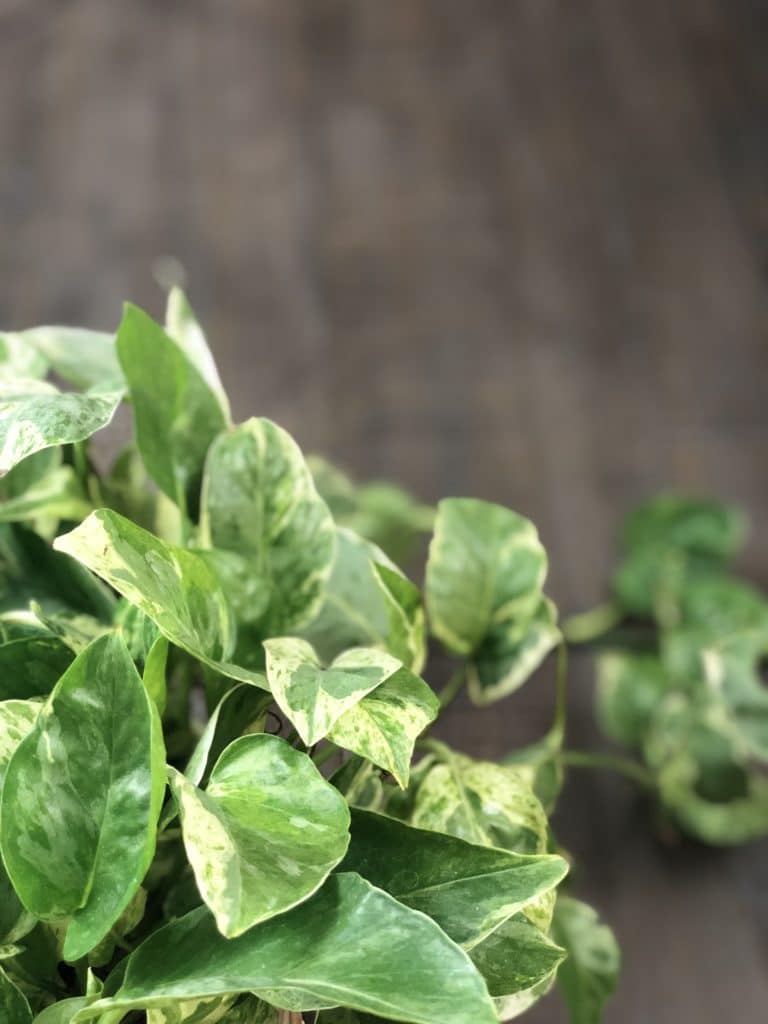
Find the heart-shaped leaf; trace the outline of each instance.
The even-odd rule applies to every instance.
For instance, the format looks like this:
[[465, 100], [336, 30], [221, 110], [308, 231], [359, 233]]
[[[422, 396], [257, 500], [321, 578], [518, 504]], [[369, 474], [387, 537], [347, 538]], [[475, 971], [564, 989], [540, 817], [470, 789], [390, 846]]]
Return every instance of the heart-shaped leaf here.
[[569, 1010], [572, 1024], [599, 1024], [604, 1006], [616, 987], [620, 966], [620, 952], [611, 930], [601, 922], [593, 908], [575, 899], [562, 897], [557, 900], [552, 928], [553, 939], [569, 954], [558, 970], [558, 984]]
[[20, 699], [47, 696], [74, 658], [74, 653], [62, 640], [54, 636], [28, 636], [0, 645], [0, 700]]
[[349, 839], [349, 811], [342, 795], [321, 776], [311, 759], [276, 736], [262, 734], [242, 737], [229, 745], [216, 763], [205, 791], [199, 790], [181, 774], [169, 768], [171, 786], [180, 813], [186, 850], [202, 897], [213, 912], [220, 930], [225, 936], [235, 937], [260, 922], [286, 911], [316, 891], [345, 854]]
[[400, 668], [384, 682], [341, 715], [328, 732], [328, 738], [339, 746], [360, 755], [392, 774], [403, 789], [408, 785], [410, 767], [416, 739], [436, 717], [439, 709], [439, 700], [427, 684], [419, 677], [405, 668]]
[[271, 691], [277, 703], [293, 724], [305, 744], [311, 745], [326, 736], [341, 716], [401, 668], [400, 663], [388, 654], [375, 649], [357, 648], [343, 652], [326, 670], [322, 667], [311, 645], [302, 639], [287, 637], [264, 641], [267, 658], [267, 676]]

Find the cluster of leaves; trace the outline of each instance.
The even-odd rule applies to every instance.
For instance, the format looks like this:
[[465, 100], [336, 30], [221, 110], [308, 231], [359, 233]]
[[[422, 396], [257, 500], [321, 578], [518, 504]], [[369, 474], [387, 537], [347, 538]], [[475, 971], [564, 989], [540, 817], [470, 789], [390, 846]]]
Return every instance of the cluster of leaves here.
[[740, 510], [716, 503], [661, 496], [637, 508], [627, 519], [623, 533], [624, 557], [614, 577], [612, 602], [571, 620], [565, 628], [570, 641], [598, 641], [596, 711], [603, 730], [611, 738], [640, 752], [663, 810], [683, 831], [710, 844], [735, 844], [768, 833], [768, 694], [761, 677], [761, 662], [768, 650], [768, 599], [751, 586], [734, 576], [729, 565], [744, 545], [747, 529]]
[[[587, 906], [558, 892], [568, 866], [553, 844], [542, 795], [550, 808], [558, 791], [562, 714], [545, 740], [503, 765], [475, 761], [425, 737], [422, 758], [412, 767], [416, 741], [435, 721], [441, 703], [423, 678], [427, 628], [461, 661], [445, 700], [466, 681], [473, 700], [484, 705], [515, 690], [560, 640], [554, 606], [542, 593], [547, 558], [531, 523], [507, 509], [477, 501], [447, 499], [433, 514], [393, 488], [358, 489], [326, 463], [308, 464], [294, 441], [274, 423], [256, 418], [236, 426], [205, 338], [183, 294], [171, 293], [165, 327], [128, 305], [116, 336], [51, 327], [0, 336], [0, 850], [0, 1016], [5, 1024], [144, 1021], [148, 1024], [265, 1024], [303, 1019], [332, 1024], [392, 1020], [425, 1024], [487, 1024], [516, 1017], [559, 979], [575, 1023], [594, 1024], [614, 984], [619, 955], [612, 935]], [[92, 462], [88, 438], [109, 423], [124, 398], [132, 408], [135, 438], [103, 475]], [[433, 525], [424, 596], [374, 539], [393, 551]]]

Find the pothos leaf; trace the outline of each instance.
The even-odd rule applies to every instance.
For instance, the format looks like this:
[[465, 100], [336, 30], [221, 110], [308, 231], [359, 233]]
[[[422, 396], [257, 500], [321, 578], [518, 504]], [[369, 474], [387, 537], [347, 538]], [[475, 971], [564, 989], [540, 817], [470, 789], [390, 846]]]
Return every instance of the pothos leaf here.
[[48, 447], [85, 440], [110, 422], [122, 398], [122, 390], [94, 391], [80, 393], [59, 391], [52, 385], [38, 380], [14, 381], [0, 381], [0, 476], [6, 473], [25, 458]]
[[168, 336], [163, 329], [141, 310], [130, 304], [126, 304], [116, 343], [119, 361], [128, 384], [134, 409], [137, 444], [148, 472], [163, 492], [184, 510], [196, 514], [205, 456], [212, 441], [228, 425], [219, 398], [179, 344]]
[[339, 717], [328, 732], [328, 738], [339, 746], [362, 756], [392, 774], [400, 786], [404, 788], [408, 785], [410, 767], [416, 739], [437, 716], [440, 701], [421, 678], [404, 668], [399, 668], [394, 674]]
[[37, 379], [44, 377], [48, 370], [48, 363], [43, 357], [23, 336], [23, 332], [0, 332], [0, 379], [7, 380], [12, 380], [16, 378]]
[[481, 706], [486, 706], [514, 692], [523, 684], [561, 640], [561, 633], [557, 626], [557, 612], [553, 602], [543, 597], [533, 616], [518, 623], [496, 627], [489, 632], [467, 665], [468, 692], [474, 704]]
[[599, 1024], [604, 1006], [615, 989], [620, 968], [620, 952], [612, 931], [601, 922], [593, 908], [572, 898], [560, 897], [557, 902], [552, 927], [553, 938], [568, 954], [558, 970], [558, 984], [568, 1007], [572, 1024]]
[[322, 606], [314, 619], [302, 629], [302, 636], [312, 643], [322, 660], [328, 662], [350, 647], [372, 646], [381, 648], [400, 660], [405, 666], [418, 673], [423, 665], [425, 653], [424, 616], [418, 589], [406, 579], [381, 550], [349, 530], [340, 528], [336, 532], [336, 551], [330, 578], [325, 587]]
[[276, 701], [295, 727], [305, 744], [311, 745], [326, 736], [340, 717], [401, 668], [400, 663], [388, 654], [374, 649], [355, 648], [342, 653], [327, 669], [323, 668], [310, 644], [299, 638], [284, 637], [264, 641], [267, 658], [267, 679]]
[[623, 530], [623, 542], [628, 551], [648, 545], [662, 545], [724, 560], [736, 553], [744, 542], [747, 531], [747, 523], [740, 509], [717, 502], [688, 499], [673, 495], [661, 495], [636, 507], [628, 517]]
[[36, 350], [58, 377], [78, 388], [86, 389], [108, 385], [118, 390], [124, 388], [125, 384], [116, 355], [114, 335], [83, 328], [59, 326], [41, 326], [20, 332], [14, 335]]
[[602, 728], [608, 736], [617, 741], [633, 747], [641, 746], [655, 708], [668, 688], [667, 677], [663, 666], [656, 655], [613, 650], [609, 650], [600, 654], [597, 663], [597, 679], [595, 695], [597, 716]]
[[232, 940], [223, 939], [205, 908], [193, 912], [159, 930], [130, 956], [122, 985], [112, 998], [103, 999], [80, 1013], [79, 1020], [90, 1019], [109, 1009], [154, 1008], [179, 1000], [250, 991], [279, 1006], [296, 1011], [322, 1008], [344, 1003], [351, 1008], [414, 1024], [467, 1024], [493, 1024], [497, 1020], [486, 986], [465, 953], [425, 916], [406, 908], [353, 873], [333, 874], [317, 894], [297, 908]]
[[400, 902], [431, 917], [452, 939], [470, 949], [542, 893], [555, 887], [567, 873], [568, 865], [561, 857], [549, 855], [528, 856], [469, 843], [456, 837], [413, 827], [386, 816], [356, 809], [352, 813], [352, 840], [341, 870], [357, 872], [373, 884], [388, 891]]
[[26, 699], [48, 695], [60, 677], [73, 660], [75, 654], [62, 640], [54, 636], [27, 636], [0, 645], [0, 700]]
[[349, 841], [349, 812], [343, 797], [320, 774], [308, 756], [296, 750], [279, 737], [263, 734], [242, 737], [228, 746], [215, 765], [205, 791], [201, 791], [179, 773], [169, 768], [171, 787], [180, 812], [185, 845], [201, 895], [214, 914], [221, 934], [232, 937], [294, 906], [315, 892], [343, 857]]
[[235, 647], [236, 629], [231, 608], [215, 568], [203, 554], [168, 544], [114, 512], [100, 510], [93, 513], [76, 529], [56, 539], [54, 547], [75, 557], [148, 615], [168, 639], [206, 663], [228, 675], [267, 686], [262, 677], [228, 661]]
[[432, 632], [456, 655], [470, 655], [494, 629], [530, 618], [539, 604], [547, 567], [546, 556], [533, 524], [523, 517], [501, 506], [472, 499], [446, 499], [439, 503], [434, 535], [430, 547], [426, 578], [426, 599]]
[[58, 683], [32, 729], [15, 751], [7, 770], [0, 813], [0, 835], [4, 860], [15, 889], [28, 910], [43, 920], [71, 919], [64, 947], [65, 959], [77, 960], [103, 938], [133, 897], [150, 863], [155, 848], [155, 831], [164, 789], [162, 736], [153, 708], [122, 640], [114, 633], [98, 639], [77, 658]]
[[169, 292], [167, 301], [165, 326], [167, 333], [180, 347], [218, 400], [224, 418], [227, 423], [231, 422], [229, 402], [221, 381], [215, 362], [204, 333], [186, 296], [180, 288], [174, 286]]
[[39, 716], [41, 705], [36, 702], [25, 700], [6, 700], [0, 703], [0, 793], [3, 788], [7, 769], [12, 757], [22, 740], [27, 736], [34, 726]]
[[4, 1024], [32, 1024], [32, 1014], [27, 1000], [21, 991], [0, 967], [0, 1018]]
[[185, 776], [197, 787], [206, 780], [213, 765], [230, 743], [251, 729], [254, 723], [262, 719], [271, 701], [271, 695], [250, 683], [241, 683], [226, 692], [212, 713], [184, 771]]
[[525, 772], [515, 767], [475, 761], [453, 752], [440, 743], [440, 761], [430, 767], [418, 788], [411, 821], [414, 826], [450, 833], [473, 843], [498, 847], [522, 853], [544, 853], [547, 840], [547, 820], [543, 808], [533, 792]]
[[334, 554], [334, 529], [330, 513], [317, 492], [299, 447], [287, 433], [267, 419], [253, 419], [221, 435], [214, 443], [206, 461], [200, 533], [207, 545], [232, 553], [241, 560], [240, 571], [232, 574], [239, 619], [260, 638], [291, 632], [308, 622], [320, 607], [324, 585], [330, 573]]
[[508, 919], [470, 951], [471, 958], [483, 976], [496, 1005], [500, 1020], [512, 1019], [534, 1002], [552, 983], [558, 968], [566, 958], [566, 952], [543, 934], [541, 930], [529, 922], [521, 913]]

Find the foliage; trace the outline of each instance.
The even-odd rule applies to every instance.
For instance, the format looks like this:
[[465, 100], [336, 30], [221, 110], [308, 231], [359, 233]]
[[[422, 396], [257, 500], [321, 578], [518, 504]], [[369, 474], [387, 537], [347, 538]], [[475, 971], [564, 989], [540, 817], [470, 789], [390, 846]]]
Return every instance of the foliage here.
[[[130, 305], [115, 336], [57, 327], [0, 335], [0, 445], [5, 476], [0, 487], [0, 1013], [7, 1024], [145, 1021], [149, 1024], [274, 1024], [289, 1020], [482, 1024], [514, 1018], [550, 988], [559, 973], [575, 1024], [596, 1023], [619, 967], [613, 938], [592, 911], [560, 894], [569, 863], [557, 848], [547, 819], [562, 781], [563, 679], [555, 724], [544, 740], [502, 765], [475, 761], [426, 735], [441, 708], [465, 683], [474, 702], [487, 705], [519, 688], [560, 640], [555, 607], [543, 592], [547, 558], [532, 523], [509, 510], [480, 501], [449, 499], [434, 512], [389, 485], [357, 487], [326, 462], [308, 461], [281, 427], [258, 417], [236, 426], [205, 338], [184, 295], [172, 292], [164, 328]], [[88, 443], [125, 398], [133, 412], [135, 437], [106, 472], [98, 472]], [[424, 679], [428, 628], [458, 665], [440, 698]], [[424, 596], [397, 564], [434, 521]]]
[[596, 711], [606, 736], [641, 753], [650, 782], [665, 813], [685, 832], [712, 845], [736, 844], [768, 833], [768, 693], [760, 674], [761, 661], [768, 652], [768, 598], [734, 575], [729, 565], [746, 540], [746, 521], [738, 510], [722, 504], [664, 496], [640, 506], [629, 517], [623, 530], [623, 559], [614, 576], [612, 603], [572, 619], [565, 628], [570, 641], [592, 641], [600, 647], [597, 657]]

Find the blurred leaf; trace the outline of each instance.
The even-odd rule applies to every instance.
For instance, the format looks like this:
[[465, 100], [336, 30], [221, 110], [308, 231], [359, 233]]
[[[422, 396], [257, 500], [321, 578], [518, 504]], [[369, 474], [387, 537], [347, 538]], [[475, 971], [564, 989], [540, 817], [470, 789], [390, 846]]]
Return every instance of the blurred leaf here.
[[431, 542], [426, 577], [426, 597], [431, 629], [450, 651], [458, 655], [472, 655], [492, 631], [530, 618], [540, 603], [541, 591], [547, 568], [546, 555], [532, 523], [507, 508], [472, 499], [446, 499], [439, 503], [434, 536]]
[[557, 981], [568, 1008], [572, 1024], [599, 1024], [605, 1004], [615, 990], [620, 968], [620, 952], [614, 936], [610, 929], [600, 921], [595, 911], [585, 903], [566, 897], [558, 897], [551, 931], [554, 941], [564, 948], [568, 955], [559, 968]]
[[84, 390], [93, 387], [122, 390], [126, 385], [117, 359], [114, 335], [82, 328], [58, 326], [42, 326], [22, 331], [15, 335], [39, 353], [57, 376], [76, 387]]

